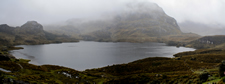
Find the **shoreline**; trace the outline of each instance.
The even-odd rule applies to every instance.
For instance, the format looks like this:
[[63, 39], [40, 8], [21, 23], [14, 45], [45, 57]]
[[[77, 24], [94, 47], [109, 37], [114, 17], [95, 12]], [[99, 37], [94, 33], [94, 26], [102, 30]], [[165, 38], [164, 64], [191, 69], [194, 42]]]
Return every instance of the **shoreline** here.
[[[154, 57], [152, 58], [157, 57], [164, 57], [171, 58], [175, 58], [173, 55], [180, 52], [176, 52], [173, 54], [171, 54], [171, 57], [169, 57], [162, 55], [156, 56], [158, 55], [154, 56], [153, 55], [151, 56], [146, 57], [142, 58], [144, 57], [136, 59], [128, 62], [118, 63], [111, 64], [107, 64], [103, 66], [90, 68], [86, 68], [81, 70], [78, 68], [78, 70], [75, 66], [75, 68], [73, 67], [69, 67], [71, 68], [76, 69], [74, 70], [85, 71], [87, 69], [100, 68], [107, 66], [111, 65], [109, 66], [113, 65], [124, 64], [128, 64], [128, 63], [142, 59], [148, 58], [151, 57], [149, 58]], [[148, 43], [159, 43], [157, 42], [145, 42]], [[46, 65], [44, 64], [36, 64], [40, 66], [41, 65]], [[178, 49], [180, 48], [176, 48], [176, 46], [171, 46], [177, 49]], [[164, 47], [164, 45], [167, 46], [164, 42], [163, 45]], [[26, 57], [24, 58], [22, 57], [24, 59], [28, 59]], [[127, 42], [121, 42], [124, 43], [129, 43]], [[95, 41], [91, 41], [92, 42], [97, 42]], [[31, 64], [35, 64], [36, 62], [35, 63], [31, 63]], [[85, 42], [89, 42], [89, 41], [85, 41]], [[65, 65], [61, 65], [59, 66], [63, 66]], [[50, 65], [55, 65], [53, 64], [52, 64]], [[142, 44], [141, 42], [140, 45]], [[80, 42], [82, 42], [81, 40]], [[101, 43], [100, 41], [99, 43]], [[108, 43], [107, 41], [106, 43]], [[113, 43], [112, 41], [111, 43]], [[194, 51], [193, 49], [192, 51]], [[47, 64], [49, 64], [48, 62]], [[70, 66], [66, 66], [68, 67]], [[67, 42], [66, 41], [66, 43], [67, 43]], [[139, 44], [139, 43], [138, 42], [138, 44]], [[115, 45], [116, 45], [116, 44], [115, 43]], [[169, 47], [170, 46], [168, 46], [168, 47]], [[185, 48], [185, 47], [184, 46], [184, 48]], [[30, 55], [31, 55], [31, 54], [30, 53]], [[21, 57], [20, 56], [20, 58], [21, 58]], [[31, 60], [31, 59], [30, 58], [30, 60]]]

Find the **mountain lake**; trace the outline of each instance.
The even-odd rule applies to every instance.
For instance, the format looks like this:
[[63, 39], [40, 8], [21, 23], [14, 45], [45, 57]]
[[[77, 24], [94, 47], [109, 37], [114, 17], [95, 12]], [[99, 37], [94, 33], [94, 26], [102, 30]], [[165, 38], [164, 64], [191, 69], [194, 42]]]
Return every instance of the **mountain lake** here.
[[173, 54], [175, 54], [179, 52], [188, 51], [193, 51], [196, 49], [190, 48], [181, 47], [177, 48], [176, 46], [168, 46], [164, 43], [156, 43], [152, 42], [146, 43], [139, 43], [117, 42], [118, 43], [110, 42], [105, 42], [83, 41], [79, 41], [81, 42], [69, 43], [53, 44], [31, 45], [19, 45], [16, 47], [22, 47], [25, 49], [15, 50], [11, 51], [11, 54], [15, 56], [16, 58], [31, 59], [30, 63], [32, 64], [39, 65], [47, 64], [63, 66], [75, 69], [76, 70], [82, 71], [86, 69], [98, 68], [110, 65], [128, 63], [133, 61], [150, 57], [166, 57], [173, 58]]

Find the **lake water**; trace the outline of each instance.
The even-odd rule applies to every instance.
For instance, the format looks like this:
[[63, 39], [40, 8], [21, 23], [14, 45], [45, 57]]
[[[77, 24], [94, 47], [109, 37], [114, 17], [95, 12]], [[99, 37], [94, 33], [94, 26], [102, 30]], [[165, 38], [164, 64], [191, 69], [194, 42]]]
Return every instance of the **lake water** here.
[[17, 58], [31, 59], [31, 64], [41, 65], [45, 64], [58, 65], [72, 68], [78, 70], [82, 71], [86, 69], [97, 68], [115, 64], [119, 64], [131, 62], [139, 59], [143, 59], [149, 57], [173, 57], [173, 54], [175, 54], [179, 52], [188, 51], [192, 51], [196, 49], [182, 47], [178, 48], [174, 46], [167, 46], [163, 43], [134, 43], [120, 42], [116, 43], [110, 42], [101, 42], [85, 41], [81, 41], [77, 43], [69, 43], [55, 44], [33, 45], [20, 45], [17, 47], [22, 47], [25, 49], [17, 50], [13, 50], [11, 53]]

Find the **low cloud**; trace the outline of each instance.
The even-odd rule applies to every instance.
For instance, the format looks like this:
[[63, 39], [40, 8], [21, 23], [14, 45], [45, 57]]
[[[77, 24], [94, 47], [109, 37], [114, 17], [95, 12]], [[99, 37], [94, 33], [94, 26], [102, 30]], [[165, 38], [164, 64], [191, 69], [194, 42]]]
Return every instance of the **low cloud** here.
[[166, 0], [168, 1], [162, 0], [150, 0], [157, 3], [165, 10], [167, 14], [175, 18], [178, 22], [191, 21], [199, 23], [210, 24], [225, 24], [225, 10], [224, 12], [225, 6], [225, 1], [223, 0]]
[[0, 17], [0, 24], [7, 24], [15, 26], [23, 25], [22, 24], [29, 20], [35, 20], [42, 24], [48, 24], [56, 22], [65, 21], [72, 18], [88, 18], [95, 19], [105, 15], [103, 14], [119, 13], [124, 7], [126, 3], [150, 2], [153, 2], [159, 5], [165, 12], [167, 14], [172, 17], [173, 17], [180, 23], [187, 21], [190, 21], [198, 23], [209, 24], [214, 24], [225, 25], [225, 10], [224, 12], [225, 6], [225, 1], [223, 0], [2, 0], [0, 4], [0, 8], [1, 12]]

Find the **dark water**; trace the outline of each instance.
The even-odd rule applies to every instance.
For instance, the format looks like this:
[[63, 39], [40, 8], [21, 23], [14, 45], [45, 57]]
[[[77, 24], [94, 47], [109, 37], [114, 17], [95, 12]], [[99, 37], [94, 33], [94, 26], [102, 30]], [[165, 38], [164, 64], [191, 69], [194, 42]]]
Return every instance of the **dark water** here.
[[81, 71], [87, 69], [103, 67], [109, 65], [126, 63], [145, 58], [150, 57], [173, 57], [172, 55], [179, 52], [186, 51], [192, 51], [196, 49], [182, 47], [178, 48], [174, 46], [167, 46], [163, 43], [127, 43], [123, 42], [119, 43], [107, 42], [96, 42], [86, 41], [82, 41], [78, 43], [68, 43], [56, 44], [34, 45], [21, 45], [18, 47], [24, 47], [24, 49], [20, 50], [16, 50], [12, 51], [12, 53], [15, 57], [20, 58], [30, 59], [32, 64], [40, 65], [45, 64], [57, 65], [69, 67]]

